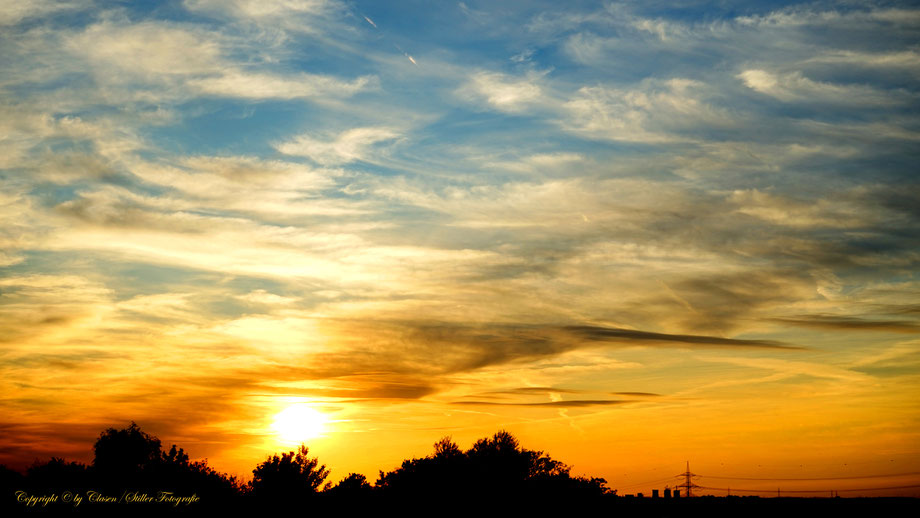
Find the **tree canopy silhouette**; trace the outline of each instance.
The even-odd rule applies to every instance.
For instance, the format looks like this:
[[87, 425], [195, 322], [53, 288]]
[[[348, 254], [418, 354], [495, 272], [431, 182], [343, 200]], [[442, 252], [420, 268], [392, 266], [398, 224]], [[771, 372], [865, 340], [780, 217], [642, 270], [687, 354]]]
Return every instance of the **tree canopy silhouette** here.
[[128, 427], [120, 430], [110, 428], [101, 433], [94, 446], [95, 455], [92, 466], [94, 477], [103, 487], [118, 488], [151, 488], [181, 492], [191, 492], [217, 499], [229, 498], [239, 493], [240, 485], [235, 478], [218, 472], [208, 466], [206, 460], [191, 462], [188, 455], [182, 448], [172, 445], [168, 452], [163, 452], [160, 439], [142, 431], [134, 421]]
[[117, 473], [123, 476], [129, 474], [135, 474], [151, 466], [162, 458], [161, 440], [142, 431], [138, 425], [132, 421], [129, 427], [121, 430], [110, 428], [101, 433], [94, 446], [95, 456], [93, 462], [94, 468], [105, 473]]
[[543, 496], [566, 493], [578, 493], [581, 497], [599, 496], [608, 492], [605, 480], [600, 478], [571, 477], [569, 466], [539, 451], [522, 448], [515, 437], [503, 429], [491, 437], [480, 439], [465, 453], [447, 436], [434, 444], [434, 453], [426, 457], [404, 461], [400, 467], [388, 473], [381, 472], [376, 487], [390, 497], [403, 498], [412, 495], [427, 497], [432, 500], [461, 497], [479, 497], [493, 499], [527, 499], [539, 494]]
[[476, 442], [465, 452], [449, 436], [437, 441], [430, 456], [402, 461], [401, 467], [386, 473], [382, 472], [373, 486], [362, 474], [351, 473], [334, 485], [323, 485], [330, 472], [303, 444], [297, 450], [270, 456], [252, 470], [253, 479], [246, 485], [209, 467], [205, 460], [191, 461], [187, 452], [175, 445], [165, 452], [160, 441], [133, 422], [124, 429], [108, 428], [100, 434], [93, 447], [95, 455], [90, 466], [53, 457], [46, 463], [36, 462], [24, 475], [0, 467], [0, 478], [5, 487], [30, 488], [37, 490], [101, 490], [121, 494], [126, 491], [166, 491], [184, 495], [197, 494], [202, 501], [201, 507], [227, 509], [241, 505], [262, 509], [266, 503], [277, 509], [300, 509], [305, 497], [324, 495], [311, 503], [314, 509], [362, 511], [376, 509], [379, 504], [442, 511], [445, 501], [459, 506], [488, 501], [514, 505], [544, 505], [547, 499], [598, 502], [597, 496], [610, 494], [603, 479], [570, 476], [570, 467], [539, 451], [524, 448], [514, 436], [503, 430]]
[[309, 450], [305, 445], [301, 445], [298, 450], [278, 455], [271, 456], [253, 470], [253, 479], [250, 484], [253, 495], [259, 498], [282, 499], [296, 498], [317, 493], [319, 488], [330, 472], [323, 465], [319, 465], [317, 458], [308, 457]]

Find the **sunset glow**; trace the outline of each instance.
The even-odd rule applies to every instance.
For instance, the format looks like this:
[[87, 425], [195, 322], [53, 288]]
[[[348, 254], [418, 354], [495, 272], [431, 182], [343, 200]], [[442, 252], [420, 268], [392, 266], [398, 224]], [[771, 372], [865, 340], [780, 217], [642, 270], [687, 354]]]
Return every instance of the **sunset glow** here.
[[305, 404], [297, 403], [289, 406], [274, 416], [272, 428], [278, 435], [282, 441], [289, 443], [296, 443], [307, 442], [322, 435], [327, 429], [328, 420], [323, 414]]
[[417, 2], [257, 0], [138, 2], [0, 2], [0, 463], [20, 470], [52, 456], [89, 463], [99, 432], [135, 421], [143, 430], [242, 480], [265, 458], [304, 443], [337, 480], [354, 471], [373, 479], [449, 436], [464, 449], [501, 429], [572, 467], [572, 474], [602, 477], [623, 494], [662, 488], [689, 465], [707, 491], [814, 491], [820, 495], [920, 495], [920, 11], [915, 2], [649, 2], [631, 1]]

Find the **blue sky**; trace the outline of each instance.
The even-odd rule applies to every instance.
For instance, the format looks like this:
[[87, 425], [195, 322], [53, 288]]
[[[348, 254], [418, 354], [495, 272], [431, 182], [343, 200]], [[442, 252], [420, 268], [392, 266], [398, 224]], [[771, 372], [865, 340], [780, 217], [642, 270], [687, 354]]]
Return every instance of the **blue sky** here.
[[[648, 440], [662, 440], [705, 415], [725, 425], [690, 441], [691, 452], [740, 458], [796, 429], [787, 458], [808, 455], [829, 474], [843, 454], [857, 449], [871, 467], [881, 422], [893, 462], [906, 466], [920, 459], [915, 395], [920, 378], [918, 284], [920, 11], [907, 2], [406, 2], [272, 1], [98, 2], [6, 2], [0, 8], [0, 389], [7, 433], [0, 462], [60, 452], [83, 456], [82, 441], [116, 421], [134, 420], [236, 470], [272, 447], [271, 417], [287, 404], [312, 404], [334, 423], [315, 446], [344, 469], [374, 471], [377, 464], [399, 460], [368, 454], [382, 440], [425, 449], [439, 432], [470, 439], [504, 425], [604, 475], [617, 470], [615, 447], [649, 422]], [[777, 425], [760, 427], [755, 408], [772, 407]], [[827, 409], [845, 398], [852, 410]], [[823, 457], [813, 448], [831, 436]], [[610, 458], [590, 453], [603, 445]], [[624, 435], [609, 435], [615, 421]]]

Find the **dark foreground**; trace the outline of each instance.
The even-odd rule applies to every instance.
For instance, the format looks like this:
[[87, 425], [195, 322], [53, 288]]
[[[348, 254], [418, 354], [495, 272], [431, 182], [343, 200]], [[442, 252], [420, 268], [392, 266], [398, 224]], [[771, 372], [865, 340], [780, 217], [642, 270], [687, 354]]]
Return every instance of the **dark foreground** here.
[[400, 498], [372, 495], [359, 499], [336, 498], [329, 495], [314, 495], [308, 498], [271, 500], [243, 497], [222, 501], [208, 501], [204, 499], [175, 503], [156, 501], [156, 495], [148, 493], [149, 500], [145, 502], [142, 495], [119, 501], [89, 501], [84, 493], [78, 506], [71, 497], [69, 502], [61, 501], [61, 494], [55, 502], [29, 504], [18, 500], [15, 494], [6, 493], [0, 511], [3, 516], [81, 515], [88, 516], [143, 516], [194, 515], [211, 516], [269, 516], [283, 514], [289, 516], [374, 516], [378, 515], [415, 516], [575, 516], [599, 516], [656, 518], [679, 517], [763, 517], [776, 518], [799, 517], [873, 517], [920, 516], [920, 498], [768, 498], [746, 497], [699, 497], [674, 500], [625, 498], [612, 495], [588, 499], [574, 500], [528, 495], [528, 499], [504, 498], [493, 495], [486, 497], [470, 495], [448, 499], [406, 495]]
[[205, 461], [191, 461], [183, 449], [174, 445], [166, 451], [158, 440], [133, 423], [125, 429], [103, 431], [93, 446], [94, 458], [90, 465], [58, 458], [36, 463], [21, 472], [0, 465], [0, 517], [30, 515], [141, 516], [193, 515], [214, 516], [375, 516], [379, 514], [402, 516], [520, 516], [719, 517], [858, 517], [920, 516], [920, 498], [769, 498], [747, 497], [642, 498], [620, 496], [601, 478], [571, 475], [569, 466], [540, 451], [524, 449], [512, 435], [502, 430], [464, 450], [447, 438], [438, 441], [429, 456], [404, 460], [394, 471], [382, 472], [374, 483], [353, 472], [336, 483], [326, 481], [330, 471], [303, 446], [296, 451], [271, 456], [253, 469], [253, 479], [244, 482], [210, 468]]

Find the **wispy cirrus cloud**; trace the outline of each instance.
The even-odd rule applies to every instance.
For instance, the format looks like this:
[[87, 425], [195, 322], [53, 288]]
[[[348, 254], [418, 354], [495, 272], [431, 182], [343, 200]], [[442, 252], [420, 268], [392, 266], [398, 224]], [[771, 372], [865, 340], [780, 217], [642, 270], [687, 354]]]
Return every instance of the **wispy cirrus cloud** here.
[[920, 322], [905, 320], [883, 320], [869, 319], [849, 316], [827, 315], [801, 315], [773, 319], [778, 322], [800, 326], [826, 329], [904, 333], [920, 333]]
[[[128, 25], [104, 20], [67, 39], [66, 45], [71, 53], [86, 58], [96, 81], [115, 87], [129, 88], [146, 85], [148, 92], [145, 96], [156, 95], [192, 96], [199, 95], [251, 99], [289, 99], [335, 97], [349, 96], [372, 85], [375, 79], [367, 76], [351, 80], [344, 80], [324, 75], [301, 72], [287, 73], [267, 72], [264, 67], [241, 66], [228, 58], [238, 44], [234, 38], [189, 24], [171, 24], [159, 22], [144, 22]], [[176, 91], [148, 90], [156, 86], [168, 86]]]
[[364, 127], [347, 130], [330, 139], [319, 139], [309, 135], [300, 135], [291, 140], [276, 144], [276, 149], [287, 155], [302, 156], [324, 165], [334, 165], [343, 164], [360, 160], [368, 160], [372, 159], [374, 149], [382, 143], [391, 142], [399, 138], [401, 134], [392, 128], [384, 127]]
[[787, 102], [835, 103], [853, 106], [880, 106], [907, 105], [914, 101], [913, 96], [905, 91], [884, 91], [861, 85], [839, 85], [815, 81], [803, 76], [799, 71], [779, 75], [764, 70], [750, 69], [740, 72], [739, 77], [746, 86], [756, 91]]
[[521, 78], [515, 78], [500, 74], [489, 72], [478, 72], [468, 82], [457, 90], [457, 96], [474, 101], [484, 101], [489, 108], [505, 112], [514, 113], [526, 112], [530, 108], [538, 108], [544, 99], [544, 94], [539, 84], [539, 75], [531, 74]]
[[31, 2], [18, 2], [4, 3], [0, 8], [0, 25], [13, 25], [39, 17], [66, 12], [70, 12], [84, 10], [92, 6], [92, 1], [67, 1], [39, 0]]

